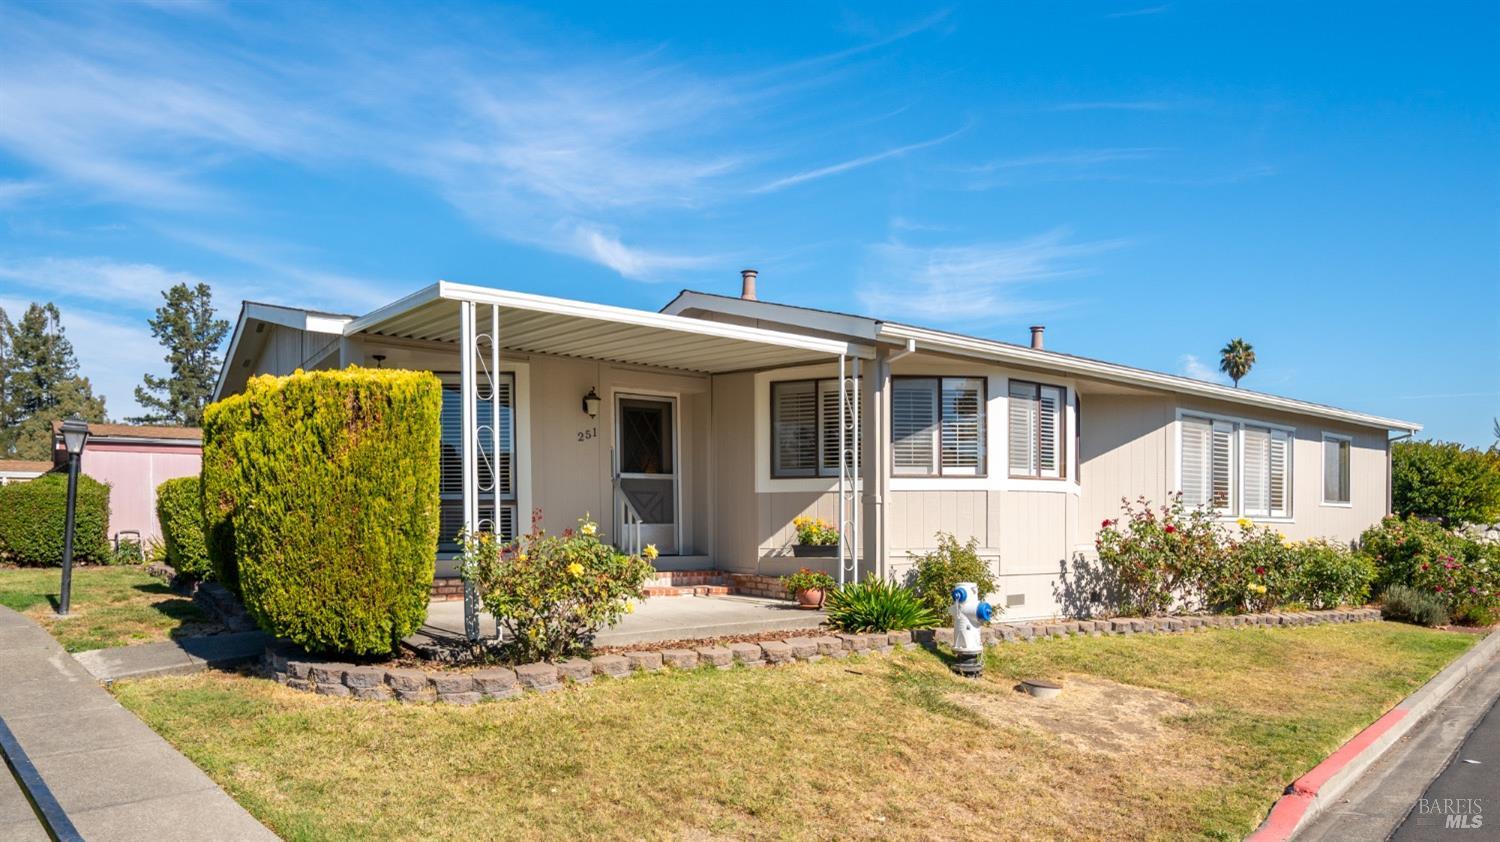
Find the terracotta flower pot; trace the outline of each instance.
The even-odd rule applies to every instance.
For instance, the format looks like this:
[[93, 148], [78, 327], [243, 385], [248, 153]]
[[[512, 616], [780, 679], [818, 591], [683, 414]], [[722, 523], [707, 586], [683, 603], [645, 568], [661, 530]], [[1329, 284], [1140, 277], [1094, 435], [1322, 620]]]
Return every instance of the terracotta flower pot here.
[[823, 603], [824, 593], [823, 589], [809, 589], [796, 592], [796, 597], [799, 608], [811, 610], [821, 608]]

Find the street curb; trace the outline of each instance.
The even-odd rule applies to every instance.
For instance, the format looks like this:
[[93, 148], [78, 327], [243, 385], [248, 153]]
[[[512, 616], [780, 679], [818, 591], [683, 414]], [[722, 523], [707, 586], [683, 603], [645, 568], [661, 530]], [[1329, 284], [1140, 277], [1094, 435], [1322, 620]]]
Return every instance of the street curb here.
[[1491, 632], [1479, 643], [1293, 783], [1274, 805], [1264, 822], [1246, 838], [1246, 842], [1283, 842], [1290, 839], [1351, 787], [1367, 769], [1473, 673], [1485, 667], [1500, 654], [1500, 632]]

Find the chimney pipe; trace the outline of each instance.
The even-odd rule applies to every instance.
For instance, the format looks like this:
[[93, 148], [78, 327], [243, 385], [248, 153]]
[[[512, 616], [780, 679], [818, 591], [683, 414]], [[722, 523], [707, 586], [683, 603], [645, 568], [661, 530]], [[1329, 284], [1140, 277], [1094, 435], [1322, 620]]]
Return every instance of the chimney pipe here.
[[1044, 338], [1043, 340], [1045, 325], [1034, 325], [1030, 327], [1031, 337], [1030, 348], [1037, 350], [1043, 350], [1044, 346]]
[[744, 300], [756, 300], [756, 281], [758, 274], [758, 270], [751, 268], [741, 270], [742, 280], [742, 291], [741, 298]]

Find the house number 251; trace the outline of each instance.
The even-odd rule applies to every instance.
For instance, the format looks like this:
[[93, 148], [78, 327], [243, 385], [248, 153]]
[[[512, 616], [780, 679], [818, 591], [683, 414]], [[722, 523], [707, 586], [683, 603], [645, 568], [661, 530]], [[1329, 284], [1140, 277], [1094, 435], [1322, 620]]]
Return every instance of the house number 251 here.
[[593, 439], [597, 436], [597, 427], [579, 431], [577, 434], [577, 441], [582, 442]]

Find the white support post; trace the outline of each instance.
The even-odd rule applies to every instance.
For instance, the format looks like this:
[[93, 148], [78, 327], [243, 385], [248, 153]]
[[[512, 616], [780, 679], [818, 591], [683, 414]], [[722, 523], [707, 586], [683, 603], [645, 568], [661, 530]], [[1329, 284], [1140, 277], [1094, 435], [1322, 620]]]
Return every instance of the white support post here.
[[841, 396], [849, 395], [853, 414], [852, 473], [852, 487], [850, 497], [853, 509], [851, 539], [852, 572], [854, 581], [859, 582], [860, 541], [862, 536], [861, 513], [863, 506], [861, 491], [862, 482], [861, 461], [861, 415], [862, 403], [860, 391], [861, 383], [861, 360], [855, 357], [853, 378], [848, 388]]
[[[500, 305], [491, 305], [490, 337], [490, 364], [489, 368], [490, 386], [491, 421], [490, 425], [492, 497], [492, 531], [498, 540], [503, 539], [502, 496], [503, 498], [501, 447], [501, 414], [502, 404], [500, 388], [503, 379], [500, 370]], [[519, 532], [521, 513], [517, 512], [514, 528]], [[515, 454], [512, 454], [512, 468], [514, 464]]]
[[842, 391], [845, 382], [846, 368], [846, 356], [842, 354], [839, 357], [839, 368], [838, 381], [840, 392], [838, 399], [839, 410], [838, 419], [838, 438], [839, 442], [838, 465], [838, 526], [839, 530], [838, 549], [838, 583], [842, 587], [845, 583], [847, 544], [846, 519], [846, 493], [847, 473], [845, 469], [845, 459], [847, 452], [847, 445], [845, 432], [845, 403]]
[[[460, 301], [460, 338], [461, 467], [462, 473], [463, 530], [466, 537], [478, 528], [477, 426], [475, 361], [477, 356], [475, 306], [471, 301]], [[472, 643], [479, 640], [478, 606], [477, 593], [473, 585], [466, 580], [464, 590], [464, 615], [466, 636]]]

